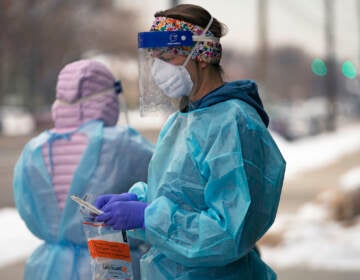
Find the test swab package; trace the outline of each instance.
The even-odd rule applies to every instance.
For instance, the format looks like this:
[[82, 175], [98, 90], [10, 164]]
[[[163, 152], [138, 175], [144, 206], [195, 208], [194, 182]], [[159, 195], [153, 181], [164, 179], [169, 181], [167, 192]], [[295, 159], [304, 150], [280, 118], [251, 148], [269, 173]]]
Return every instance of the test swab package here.
[[117, 279], [132, 280], [133, 276], [131, 261], [130, 248], [127, 237], [126, 231], [115, 230], [101, 222], [94, 222], [95, 214], [99, 214], [99, 210], [88, 204], [88, 202], [80, 201], [82, 199], [75, 198], [71, 198], [81, 205], [81, 212], [84, 218], [83, 227], [88, 243], [89, 252], [91, 257], [92, 280], [113, 280]]

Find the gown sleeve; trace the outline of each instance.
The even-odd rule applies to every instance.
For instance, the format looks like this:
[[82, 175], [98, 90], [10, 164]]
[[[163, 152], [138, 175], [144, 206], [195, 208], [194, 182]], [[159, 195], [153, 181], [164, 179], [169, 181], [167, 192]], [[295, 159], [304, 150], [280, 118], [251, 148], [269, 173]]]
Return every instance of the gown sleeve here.
[[24, 148], [15, 166], [14, 170], [13, 185], [14, 199], [15, 205], [21, 217], [26, 224], [29, 230], [36, 236], [44, 240], [44, 234], [42, 222], [37, 211], [35, 206], [35, 202], [30, 186], [29, 178], [28, 173], [26, 166], [30, 156], [30, 149], [28, 143]]
[[147, 202], [147, 191], [148, 185], [144, 182], [137, 182], [130, 188], [129, 192], [137, 195], [139, 201]]
[[129, 154], [129, 162], [128, 168], [131, 172], [132, 180], [132, 184], [133, 184], [139, 181], [143, 181], [146, 182], [147, 180], [149, 163], [151, 159], [154, 149], [154, 145], [150, 142], [136, 130], [132, 128], [129, 128], [129, 140], [123, 152]]

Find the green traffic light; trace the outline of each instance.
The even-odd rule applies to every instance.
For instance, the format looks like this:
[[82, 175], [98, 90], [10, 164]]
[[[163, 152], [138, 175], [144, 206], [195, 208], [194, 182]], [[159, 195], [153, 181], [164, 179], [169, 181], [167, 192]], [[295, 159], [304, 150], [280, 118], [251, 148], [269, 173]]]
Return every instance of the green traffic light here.
[[351, 62], [347, 60], [347, 61], [344, 62], [342, 66], [342, 72], [344, 76], [350, 79], [354, 79], [357, 75], [357, 73], [355, 65]]
[[327, 69], [326, 65], [324, 61], [318, 58], [314, 59], [311, 65], [312, 72], [317, 75], [320, 76], [325, 76], [327, 73]]

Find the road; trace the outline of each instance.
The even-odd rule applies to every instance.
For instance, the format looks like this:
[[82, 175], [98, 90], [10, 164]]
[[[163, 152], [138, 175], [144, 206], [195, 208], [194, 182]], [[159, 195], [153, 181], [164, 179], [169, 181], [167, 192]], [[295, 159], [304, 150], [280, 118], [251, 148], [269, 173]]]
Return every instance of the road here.
[[[320, 192], [326, 189], [335, 187], [340, 177], [348, 170], [353, 167], [360, 165], [360, 150], [340, 159], [326, 167], [311, 171], [301, 174], [295, 178], [287, 181], [284, 186], [281, 200], [279, 208], [280, 213], [294, 212], [307, 201], [311, 201]], [[12, 177], [13, 167], [25, 143], [29, 140], [30, 136], [24, 137], [0, 137], [0, 167], [1, 185], [0, 208], [5, 207], [14, 207], [12, 195]], [[275, 268], [278, 274], [278, 279], [283, 280], [318, 279], [319, 280], [356, 280], [360, 279], [360, 271], [328, 271], [314, 270], [303, 267], [288, 269], [287, 270]], [[22, 279], [23, 271], [25, 260], [21, 260], [6, 267], [0, 267], [0, 279], [5, 280], [18, 280]], [[157, 137], [157, 131], [141, 131], [150, 141], [155, 142]]]

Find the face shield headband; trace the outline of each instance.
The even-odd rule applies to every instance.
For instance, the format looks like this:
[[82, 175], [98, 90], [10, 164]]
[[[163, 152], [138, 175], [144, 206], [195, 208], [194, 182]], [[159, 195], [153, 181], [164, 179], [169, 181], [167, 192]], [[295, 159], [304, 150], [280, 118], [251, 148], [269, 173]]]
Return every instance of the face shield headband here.
[[78, 104], [91, 100], [96, 99], [103, 96], [112, 94], [117, 93], [115, 94], [119, 95], [123, 92], [121, 83], [118, 79], [118, 81], [115, 81], [112, 88], [107, 89], [100, 92], [93, 93], [87, 96], [85, 96], [73, 102], [69, 102], [64, 100], [58, 99], [57, 98], [55, 102], [61, 104], [61, 105], [70, 106], [78, 105]]
[[[201, 27], [181, 20], [164, 17], [156, 17], [151, 28], [151, 31], [162, 31], [166, 33], [170, 32], [172, 33], [181, 31], [191, 35], [191, 40], [180, 40], [179, 45], [174, 44], [160, 45], [159, 46], [163, 52], [165, 51], [177, 55], [189, 56], [191, 54], [190, 58], [199, 62], [205, 62], [211, 64], [219, 64], [220, 62], [222, 52], [222, 48], [218, 38], [214, 36], [212, 32], [208, 30], [212, 24], [213, 18], [211, 18], [208, 25], [205, 29]], [[206, 31], [204, 35], [204, 31]]]

